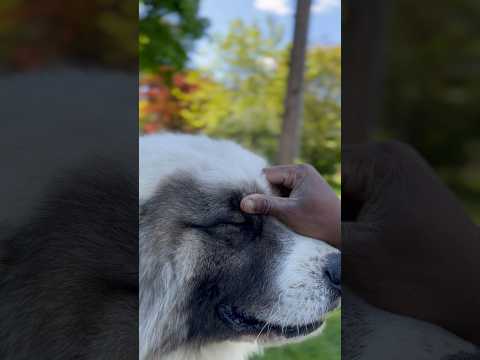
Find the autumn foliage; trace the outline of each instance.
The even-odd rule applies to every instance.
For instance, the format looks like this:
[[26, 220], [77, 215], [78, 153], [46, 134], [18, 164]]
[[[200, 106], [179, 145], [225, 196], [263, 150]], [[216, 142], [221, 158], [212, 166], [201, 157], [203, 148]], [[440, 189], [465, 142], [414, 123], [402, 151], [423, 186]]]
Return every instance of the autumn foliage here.
[[16, 71], [37, 69], [52, 63], [65, 63], [74, 62], [83, 65], [112, 68], [132, 71], [138, 68], [137, 32], [138, 24], [138, 6], [129, 0], [107, 1], [73, 1], [51, 0], [33, 1], [25, 0], [0, 1], [0, 56], [3, 66]]
[[192, 93], [198, 89], [198, 85], [188, 81], [186, 72], [171, 73], [171, 69], [167, 68], [161, 68], [157, 73], [153, 74], [143, 75], [140, 80], [139, 94], [140, 114], [140, 131], [143, 133], [151, 133], [166, 129], [174, 131], [193, 132], [195, 129], [186, 122], [184, 120], [181, 115], [182, 110], [189, 106], [179, 98], [178, 93], [187, 94]]

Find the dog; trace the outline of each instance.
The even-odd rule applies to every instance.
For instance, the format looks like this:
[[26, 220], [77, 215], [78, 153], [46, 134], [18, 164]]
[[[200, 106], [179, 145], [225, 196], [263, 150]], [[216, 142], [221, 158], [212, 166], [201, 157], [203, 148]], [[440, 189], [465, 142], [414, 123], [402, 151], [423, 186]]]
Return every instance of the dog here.
[[2, 168], [0, 215], [0, 360], [56, 360], [65, 359], [88, 360], [125, 360], [138, 359], [138, 191], [137, 97], [138, 75], [89, 66], [56, 63], [33, 71], [5, 73], [0, 79], [0, 98], [2, 102], [2, 140], [0, 144], [0, 161]]
[[219, 359], [242, 360], [266, 347], [299, 341], [320, 333], [324, 326], [326, 314], [339, 307], [341, 295], [340, 270], [340, 252], [322, 241], [304, 237], [293, 232], [272, 217], [245, 214], [240, 211], [239, 205], [243, 196], [252, 193], [274, 193], [261, 171], [267, 164], [264, 159], [230, 141], [212, 139], [206, 136], [174, 134], [157, 134], [141, 137], [139, 144], [139, 228], [140, 236], [139, 295], [140, 307], [139, 312], [140, 360], [214, 360]]
[[135, 171], [123, 171], [117, 163], [93, 160], [73, 170], [61, 173], [53, 180], [28, 221], [19, 226], [0, 228], [0, 316], [2, 323], [0, 330], [0, 360], [20, 360], [37, 359], [41, 360], [68, 359], [96, 360], [109, 359], [129, 360], [138, 358], [138, 219], [131, 213], [138, 208], [138, 185]]

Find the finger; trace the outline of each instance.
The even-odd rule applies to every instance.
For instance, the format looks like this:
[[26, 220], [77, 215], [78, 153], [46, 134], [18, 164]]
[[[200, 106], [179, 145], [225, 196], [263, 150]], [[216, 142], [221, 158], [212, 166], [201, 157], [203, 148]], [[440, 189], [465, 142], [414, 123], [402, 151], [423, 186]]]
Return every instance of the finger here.
[[243, 198], [240, 204], [241, 210], [247, 213], [252, 214], [271, 215], [280, 218], [285, 218], [286, 213], [292, 208], [292, 199], [273, 196], [258, 194], [253, 194], [247, 196]]
[[308, 165], [279, 165], [264, 169], [265, 176], [270, 183], [276, 185], [280, 185], [288, 189], [293, 189], [296, 185], [299, 179], [305, 175]]

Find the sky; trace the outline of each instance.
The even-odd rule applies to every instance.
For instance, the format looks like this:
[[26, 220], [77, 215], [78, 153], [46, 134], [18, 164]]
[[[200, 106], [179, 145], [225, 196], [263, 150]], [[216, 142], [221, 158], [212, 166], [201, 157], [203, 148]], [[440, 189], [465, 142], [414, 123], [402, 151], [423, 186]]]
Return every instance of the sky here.
[[[232, 20], [241, 19], [247, 23], [257, 22], [260, 24], [265, 23], [268, 17], [273, 17], [278, 23], [283, 25], [285, 32], [285, 43], [291, 41], [293, 35], [295, 0], [200, 0], [200, 15], [210, 20], [210, 26], [207, 33], [209, 35], [219, 34], [221, 35], [226, 33]], [[309, 33], [308, 37], [309, 46], [324, 45], [339, 45], [341, 41], [341, 0], [312, 0], [312, 4]], [[212, 54], [211, 45], [208, 39], [203, 39], [197, 42], [192, 58], [192, 65], [201, 66], [210, 60], [208, 54]]]

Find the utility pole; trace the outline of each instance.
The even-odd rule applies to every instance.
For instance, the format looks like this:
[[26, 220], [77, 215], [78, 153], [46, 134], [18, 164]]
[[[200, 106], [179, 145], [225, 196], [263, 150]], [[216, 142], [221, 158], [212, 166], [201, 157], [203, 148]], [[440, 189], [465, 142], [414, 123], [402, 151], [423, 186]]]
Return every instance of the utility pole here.
[[287, 164], [292, 163], [299, 153], [301, 129], [303, 112], [303, 92], [305, 61], [306, 57], [307, 38], [311, 4], [311, 0], [297, 0], [296, 8], [294, 37], [290, 57], [289, 71], [286, 95], [284, 101], [284, 109], [282, 129], [277, 160], [279, 164]]

